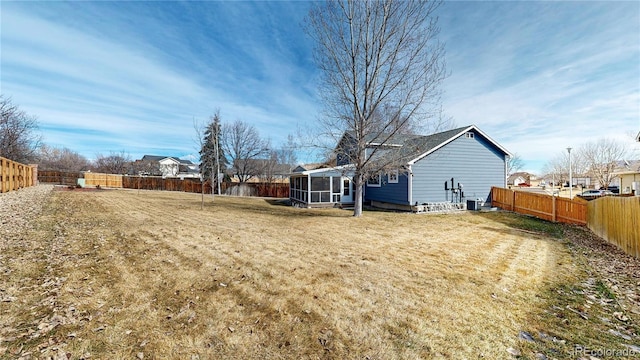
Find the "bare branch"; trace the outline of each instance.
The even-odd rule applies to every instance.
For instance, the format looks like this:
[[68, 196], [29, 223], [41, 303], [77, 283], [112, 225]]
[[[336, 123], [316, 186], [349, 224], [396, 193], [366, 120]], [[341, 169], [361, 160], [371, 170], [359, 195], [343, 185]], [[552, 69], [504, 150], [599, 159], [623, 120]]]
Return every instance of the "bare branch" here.
[[[394, 156], [394, 139], [397, 135], [412, 133], [415, 128], [427, 128], [434, 119], [437, 124], [442, 122], [439, 85], [446, 76], [444, 61], [444, 45], [437, 40], [439, 30], [435, 13], [441, 2], [435, 1], [362, 1], [336, 0], [320, 3], [311, 10], [307, 19], [307, 32], [316, 41], [315, 60], [323, 75], [321, 93], [325, 108], [321, 131], [338, 141], [344, 132], [349, 132], [352, 140], [342, 144], [345, 148], [335, 150], [342, 153], [347, 151], [349, 162], [355, 166], [356, 202], [354, 216], [360, 216], [362, 209], [362, 187], [365, 179], [389, 167], [399, 167], [402, 160], [408, 156], [406, 149]], [[366, 149], [371, 140], [375, 140], [378, 146]]]

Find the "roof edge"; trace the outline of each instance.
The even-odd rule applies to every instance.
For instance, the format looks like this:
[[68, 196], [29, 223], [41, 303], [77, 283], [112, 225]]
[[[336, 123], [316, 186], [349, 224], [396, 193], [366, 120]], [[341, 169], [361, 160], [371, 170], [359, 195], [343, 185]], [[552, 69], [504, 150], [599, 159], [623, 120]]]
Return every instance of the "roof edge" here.
[[490, 137], [476, 126], [473, 124], [463, 128], [457, 133], [445, 141], [424, 153], [413, 159], [408, 162], [408, 165], [413, 165], [418, 161], [451, 142], [463, 134], [473, 129], [476, 131], [507, 156], [511, 157], [514, 155]]

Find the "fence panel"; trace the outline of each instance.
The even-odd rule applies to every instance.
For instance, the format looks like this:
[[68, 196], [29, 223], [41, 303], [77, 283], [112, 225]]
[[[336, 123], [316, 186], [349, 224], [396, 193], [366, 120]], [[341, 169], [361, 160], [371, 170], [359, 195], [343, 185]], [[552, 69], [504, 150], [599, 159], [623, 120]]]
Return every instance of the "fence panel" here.
[[492, 187], [491, 194], [491, 201], [492, 205], [503, 209], [509, 211], [513, 211], [514, 207], [514, 197], [515, 191], [513, 190], [502, 188]]
[[[124, 188], [150, 190], [181, 191], [186, 192], [201, 193], [203, 185], [199, 179], [191, 178], [180, 179], [174, 178], [167, 178], [147, 176], [137, 177], [139, 176], [126, 176], [122, 178]], [[248, 186], [253, 189], [256, 196], [265, 197], [289, 197], [289, 183], [245, 183], [244, 185]], [[237, 183], [221, 182], [221, 191], [224, 195], [228, 189], [238, 185]], [[212, 188], [210, 182], [204, 182], [204, 190], [205, 194], [211, 194]]]
[[53, 171], [48, 170], [44, 171], [38, 171], [38, 178], [39, 182], [44, 183], [49, 183], [62, 185], [73, 186], [77, 185], [77, 179], [85, 177], [82, 172], [73, 172]]
[[538, 194], [508, 189], [493, 187], [491, 191], [492, 205], [506, 210], [534, 216], [545, 220], [584, 225], [587, 223], [587, 204], [581, 200], [573, 200], [542, 194]]
[[85, 186], [95, 186], [115, 188], [123, 188], [123, 176], [121, 175], [112, 174], [98, 173], [86, 172], [84, 174], [85, 182]]
[[556, 218], [559, 222], [582, 225], [587, 225], [587, 202], [582, 200], [572, 200], [565, 198], [556, 197]]
[[17, 190], [21, 188], [32, 186], [35, 184], [34, 177], [34, 172], [37, 173], [36, 166], [25, 165], [2, 157], [0, 157], [0, 193]]
[[553, 199], [547, 195], [531, 193], [520, 191], [514, 191], [514, 211], [523, 214], [531, 215], [545, 220], [552, 221], [554, 220], [554, 214]]
[[640, 197], [605, 197], [591, 201], [587, 205], [587, 226], [596, 234], [609, 242], [614, 244], [630, 255], [640, 258]]

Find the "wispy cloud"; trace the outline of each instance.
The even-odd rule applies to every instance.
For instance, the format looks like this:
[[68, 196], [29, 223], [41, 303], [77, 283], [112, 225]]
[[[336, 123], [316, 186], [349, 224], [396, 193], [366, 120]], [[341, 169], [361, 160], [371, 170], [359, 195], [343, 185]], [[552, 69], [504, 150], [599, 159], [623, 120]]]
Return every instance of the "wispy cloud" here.
[[[194, 151], [192, 120], [208, 118], [218, 107], [227, 120], [243, 119], [256, 125], [265, 136], [280, 141], [302, 121], [310, 120], [315, 106], [310, 84], [308, 63], [293, 56], [291, 48], [286, 51], [286, 36], [273, 38], [255, 23], [258, 16], [251, 16], [241, 9], [219, 3], [171, 3], [168, 9], [163, 4], [123, 3], [123, 7], [99, 3], [56, 3], [36, 8], [31, 3], [3, 5], [2, 22], [2, 91], [27, 111], [38, 116], [47, 142], [76, 149], [91, 157], [85, 149], [93, 149], [93, 153], [126, 150], [137, 156], [154, 148], [168, 155], [178, 155]], [[276, 28], [282, 35], [288, 32]], [[59, 14], [61, 19], [50, 20]]]
[[[66, 146], [92, 157], [95, 153], [126, 150], [135, 157], [147, 153], [181, 156], [195, 152], [193, 120], [203, 121], [219, 108], [224, 120], [242, 119], [253, 124], [277, 145], [290, 133], [317, 120], [321, 106], [318, 102], [317, 73], [311, 58], [311, 44], [300, 27], [309, 6], [307, 2], [186, 2], [2, 2], [0, 74], [3, 94], [40, 119], [46, 142], [58, 146]], [[640, 131], [640, 6], [638, 2], [473, 2], [446, 1], [440, 11], [441, 38], [446, 42], [447, 61], [451, 76], [444, 82], [444, 109], [459, 125], [476, 124], [508, 149], [523, 156], [529, 170], [538, 171], [546, 161], [568, 146], [575, 146], [602, 136], [626, 139], [626, 134]]]
[[631, 129], [640, 129], [640, 21], [640, 4], [633, 2], [520, 2], [451, 2], [445, 4], [443, 30], [448, 49], [455, 48], [448, 56], [452, 76], [446, 81], [446, 109], [460, 124], [475, 123], [497, 138], [509, 149], [522, 155], [530, 170], [539, 171], [544, 163], [568, 146], [575, 146], [602, 137], [614, 137], [634, 146], [624, 134]]

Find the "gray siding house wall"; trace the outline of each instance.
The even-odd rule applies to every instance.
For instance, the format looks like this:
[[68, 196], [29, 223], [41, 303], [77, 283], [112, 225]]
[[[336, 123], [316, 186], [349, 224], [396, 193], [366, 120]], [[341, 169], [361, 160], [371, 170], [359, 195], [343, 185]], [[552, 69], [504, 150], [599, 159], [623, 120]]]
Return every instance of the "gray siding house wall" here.
[[394, 204], [409, 205], [408, 194], [408, 175], [399, 170], [398, 183], [388, 183], [388, 175], [384, 175], [381, 180], [381, 187], [370, 186], [365, 184], [365, 195], [364, 197], [367, 202], [372, 200]]
[[487, 200], [492, 186], [499, 186], [504, 187], [506, 181], [505, 154], [477, 133], [473, 132], [474, 138], [467, 138], [464, 134], [415, 163], [412, 167], [413, 175], [413, 201], [418, 203], [444, 201], [451, 200], [451, 191], [444, 191], [444, 183], [454, 177], [454, 185], [462, 184], [464, 195], [467, 200], [479, 199]]
[[[411, 166], [413, 181], [409, 187], [409, 174], [400, 172], [397, 184], [388, 183], [386, 174], [383, 178], [380, 187], [365, 186], [365, 200], [383, 202], [402, 205], [412, 205], [416, 203], [438, 202], [451, 201], [451, 191], [444, 191], [445, 180], [451, 188], [450, 178], [454, 178], [455, 187], [459, 183], [463, 186], [464, 200], [473, 200], [478, 199], [487, 200], [492, 186], [505, 186], [506, 179], [505, 166], [507, 154], [472, 128], [473, 137], [467, 137], [465, 132], [435, 151], [416, 161]], [[408, 196], [411, 189], [412, 195]]]

